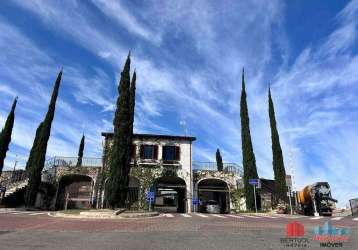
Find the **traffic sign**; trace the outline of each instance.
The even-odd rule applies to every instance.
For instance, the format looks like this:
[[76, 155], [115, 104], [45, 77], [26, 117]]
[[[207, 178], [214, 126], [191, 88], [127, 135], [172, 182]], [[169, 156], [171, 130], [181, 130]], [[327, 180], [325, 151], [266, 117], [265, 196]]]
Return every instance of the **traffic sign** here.
[[200, 204], [200, 200], [196, 198], [193, 198], [192, 201], [193, 205], [197, 205]]
[[249, 184], [252, 185], [258, 185], [259, 183], [259, 179], [249, 179]]
[[151, 191], [147, 192], [147, 199], [154, 199], [154, 192], [149, 192]]

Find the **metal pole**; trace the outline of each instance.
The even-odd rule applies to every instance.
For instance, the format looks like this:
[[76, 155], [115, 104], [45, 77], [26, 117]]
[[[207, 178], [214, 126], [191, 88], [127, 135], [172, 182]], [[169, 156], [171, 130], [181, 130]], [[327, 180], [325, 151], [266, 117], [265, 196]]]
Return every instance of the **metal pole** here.
[[255, 210], [257, 214], [257, 210], [256, 197], [256, 188], [255, 190], [256, 185], [253, 185], [254, 189], [254, 196], [255, 206]]
[[292, 205], [291, 200], [291, 191], [289, 186], [288, 188], [288, 194], [289, 198], [290, 210], [290, 214], [293, 215]]

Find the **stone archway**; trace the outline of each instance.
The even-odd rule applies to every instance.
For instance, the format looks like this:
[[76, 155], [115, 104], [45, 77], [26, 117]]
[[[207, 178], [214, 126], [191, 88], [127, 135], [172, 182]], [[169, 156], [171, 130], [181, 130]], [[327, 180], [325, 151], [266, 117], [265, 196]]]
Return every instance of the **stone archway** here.
[[203, 178], [197, 182], [196, 187], [197, 192], [197, 196], [201, 203], [199, 207], [199, 212], [223, 213], [230, 213], [230, 190], [229, 186], [227, 182], [219, 178]]
[[67, 175], [64, 175], [60, 178], [58, 186], [56, 201], [56, 209], [59, 210], [64, 209], [66, 200], [67, 196], [70, 200], [67, 205], [67, 208], [90, 208], [92, 203], [92, 199], [94, 186], [94, 181], [91, 177], [87, 175], [77, 174], [71, 174]]
[[185, 180], [181, 178], [176, 176], [164, 176], [157, 178], [154, 182], [153, 188], [155, 193], [154, 209], [158, 211], [167, 212], [171, 212], [186, 213], [186, 185]]

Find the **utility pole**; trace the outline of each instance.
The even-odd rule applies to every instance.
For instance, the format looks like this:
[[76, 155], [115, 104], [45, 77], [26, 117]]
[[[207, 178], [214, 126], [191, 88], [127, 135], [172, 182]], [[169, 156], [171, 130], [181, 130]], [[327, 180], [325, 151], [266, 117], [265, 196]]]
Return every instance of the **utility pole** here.
[[[291, 147], [289, 150], [289, 166], [291, 174], [291, 183], [292, 189], [290, 186], [288, 190], [289, 196], [290, 210], [292, 216], [293, 214], [293, 212], [291, 198], [291, 192], [295, 192], [294, 172], [293, 163], [293, 155]], [[295, 194], [295, 203], [297, 207], [297, 197]]]

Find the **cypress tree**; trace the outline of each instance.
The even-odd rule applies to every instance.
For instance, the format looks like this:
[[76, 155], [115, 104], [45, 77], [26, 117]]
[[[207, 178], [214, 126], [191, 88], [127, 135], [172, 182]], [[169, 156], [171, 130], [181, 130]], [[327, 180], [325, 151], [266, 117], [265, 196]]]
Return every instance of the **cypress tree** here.
[[130, 121], [131, 129], [130, 127], [131, 135], [132, 137], [133, 135], [133, 126], [134, 122], [135, 108], [135, 100], [136, 82], [136, 71], [134, 71], [132, 78], [131, 84], [130, 87]]
[[130, 153], [132, 141], [131, 140], [131, 123], [130, 100], [130, 55], [129, 53], [123, 70], [121, 73], [121, 77], [118, 89], [119, 91], [119, 95], [117, 99], [117, 107], [114, 119], [114, 130], [112, 150], [109, 156], [109, 176], [108, 183], [106, 188], [107, 190], [106, 194], [107, 200], [111, 208], [124, 207], [127, 195], [129, 181], [130, 159]]
[[219, 171], [223, 171], [223, 163], [221, 155], [219, 148], [218, 148], [216, 152], [216, 156], [217, 170]]
[[28, 177], [28, 184], [25, 196], [25, 202], [27, 207], [31, 207], [35, 205], [37, 192], [39, 187], [41, 183], [41, 176], [45, 161], [48, 141], [50, 136], [51, 128], [54, 117], [56, 102], [58, 95], [61, 80], [62, 76], [62, 69], [59, 73], [55, 82], [51, 98], [47, 113], [44, 120], [40, 124], [37, 129], [33, 145], [30, 152], [29, 158], [26, 165], [26, 169]]
[[269, 87], [268, 95], [269, 113], [271, 132], [272, 146], [273, 162], [273, 166], [275, 181], [275, 199], [277, 203], [280, 200], [287, 201], [287, 197], [286, 193], [287, 191], [286, 184], [286, 178], [285, 180], [286, 175], [281, 147], [276, 122], [275, 116], [274, 105], [272, 99], [270, 88]]
[[9, 145], [11, 141], [11, 137], [14, 123], [15, 115], [15, 110], [17, 102], [17, 96], [13, 102], [11, 110], [6, 120], [4, 127], [0, 133], [0, 177], [1, 175], [4, 164], [4, 162], [6, 155], [6, 154], [9, 148]]
[[245, 83], [244, 76], [244, 69], [242, 75], [242, 88], [240, 106], [241, 129], [242, 149], [242, 155], [244, 175], [244, 186], [246, 201], [246, 208], [249, 210], [255, 210], [255, 204], [253, 187], [248, 183], [250, 179], [257, 179], [258, 177], [256, 166], [256, 162], [251, 139], [249, 123], [249, 117], [247, 104], [246, 97]]
[[85, 136], [83, 135], [80, 143], [78, 155], [78, 158], [76, 166], [78, 167], [82, 166], [82, 162], [84, 149], [85, 140]]

